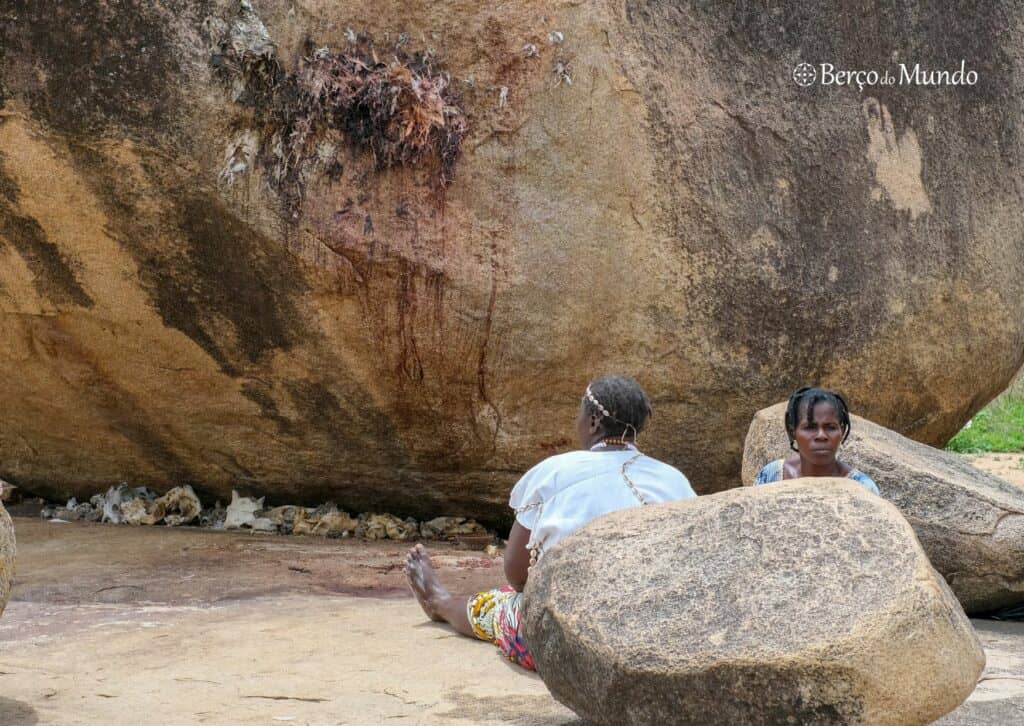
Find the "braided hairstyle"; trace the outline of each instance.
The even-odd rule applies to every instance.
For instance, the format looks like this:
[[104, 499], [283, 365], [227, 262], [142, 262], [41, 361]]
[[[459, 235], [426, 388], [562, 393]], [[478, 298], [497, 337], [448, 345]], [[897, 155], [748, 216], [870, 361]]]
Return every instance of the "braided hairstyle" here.
[[797, 450], [794, 445], [796, 429], [802, 418], [801, 413], [805, 413], [809, 423], [814, 424], [813, 412], [816, 405], [823, 402], [831, 405], [836, 412], [843, 435], [841, 442], [845, 442], [851, 432], [851, 422], [847, 403], [841, 394], [831, 390], [805, 386], [798, 389], [789, 398], [785, 416], [785, 425], [790, 444], [791, 450]]
[[637, 381], [625, 376], [612, 374], [599, 377], [589, 383], [589, 389], [604, 411], [596, 405], [585, 394], [583, 404], [586, 415], [592, 415], [598, 418], [605, 437], [635, 438], [642, 429], [652, 412], [649, 399]]

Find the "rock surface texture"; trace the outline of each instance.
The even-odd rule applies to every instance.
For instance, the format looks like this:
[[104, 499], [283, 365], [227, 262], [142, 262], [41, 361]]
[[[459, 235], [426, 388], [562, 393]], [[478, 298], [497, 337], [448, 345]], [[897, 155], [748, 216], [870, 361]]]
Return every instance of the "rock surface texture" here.
[[0, 614], [1, 616], [7, 604], [14, 578], [15, 570], [16, 544], [13, 524], [11, 518], [2, 504], [0, 504]]
[[[912, 525], [932, 563], [944, 577], [968, 613], [978, 613], [1024, 601], [1024, 489], [975, 468], [956, 455], [917, 443], [860, 417], [852, 415], [852, 431], [840, 454], [842, 460], [870, 475], [880, 488], [882, 496], [896, 505]], [[763, 464], [788, 454], [788, 440], [783, 423], [785, 404], [778, 404], [757, 412], [747, 434], [742, 471], [743, 484], [751, 485]]]
[[[809, 378], [840, 386], [869, 417], [924, 442], [940, 443], [1009, 381], [1024, 351], [1024, 228], [1019, 225], [1024, 42], [1004, 30], [1024, 14], [1020, 1], [962, 3], [921, 10], [916, 3], [882, 2], [866, 19], [819, 3], [578, 2], [529, 0], [497, 6], [449, 1], [126, 0], [121, 3], [0, 0], [0, 368], [0, 476], [54, 498], [87, 497], [125, 480], [162, 491], [188, 482], [200, 496], [228, 499], [233, 486], [288, 503], [335, 500], [347, 510], [507, 518], [506, 495], [519, 474], [545, 456], [572, 447], [572, 416], [587, 379], [610, 370], [637, 375], [656, 408], [646, 450], [682, 469], [703, 493], [734, 483], [745, 429], [751, 414]], [[900, 71], [892, 49], [911, 63], [938, 70], [963, 57], [980, 78], [974, 86], [800, 87], [791, 74], [798, 61]], [[382, 73], [407, 116], [382, 127], [379, 104], [334, 114], [356, 91], [337, 80], [346, 53], [370, 63], [410, 53], [420, 60]]]
[[892, 505], [841, 479], [826, 479], [720, 493], [710, 497], [618, 512], [596, 520], [556, 545], [531, 572], [525, 595], [524, 632], [540, 674], [553, 695], [591, 724], [925, 724], [952, 710], [969, 695], [984, 664], [983, 652], [967, 618], [943, 580], [934, 572], [909, 525]]

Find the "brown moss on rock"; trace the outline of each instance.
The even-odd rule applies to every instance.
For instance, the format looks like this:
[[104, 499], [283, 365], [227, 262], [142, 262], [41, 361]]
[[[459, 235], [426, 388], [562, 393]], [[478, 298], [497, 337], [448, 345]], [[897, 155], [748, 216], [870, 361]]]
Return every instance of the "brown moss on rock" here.
[[0, 65], [0, 86], [6, 86], [8, 95], [27, 101], [33, 112], [52, 127], [67, 133], [99, 134], [130, 129], [152, 133], [172, 122], [181, 106], [176, 80], [184, 74], [179, 55], [173, 51], [174, 39], [168, 19], [176, 14], [186, 21], [202, 11], [209, 3], [174, 0], [161, 4], [140, 0], [110, 2], [83, 0], [13, 0], [7, 19], [0, 15], [0, 48], [4, 48], [8, 62]]
[[3, 170], [3, 155], [0, 153], [0, 251], [7, 244], [12, 245], [33, 274], [33, 285], [39, 294], [57, 306], [75, 305], [87, 308], [92, 306], [93, 302], [77, 280], [72, 266], [61, 252], [59, 246], [48, 238], [36, 219], [30, 216], [19, 213], [17, 209], [18, 191], [17, 185]]

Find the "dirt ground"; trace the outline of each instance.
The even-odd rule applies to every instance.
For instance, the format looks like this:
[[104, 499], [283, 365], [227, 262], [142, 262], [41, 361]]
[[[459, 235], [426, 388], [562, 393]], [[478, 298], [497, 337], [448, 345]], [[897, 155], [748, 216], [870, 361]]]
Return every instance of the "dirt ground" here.
[[[402, 722], [417, 724], [563, 724], [575, 722], [573, 714], [552, 701], [540, 679], [506, 664], [488, 644], [461, 638], [426, 620], [405, 585], [402, 568], [407, 547], [400, 543], [363, 541], [78, 523], [62, 524], [20, 517], [14, 519], [18, 541], [17, 583], [0, 625], [0, 724], [230, 724], [234, 723], [363, 724]], [[468, 591], [494, 586], [501, 579], [502, 559], [448, 545], [438, 545], [435, 560], [453, 589]]]
[[964, 457], [976, 467], [1018, 485], [1024, 487], [1024, 453], [1017, 453], [1007, 454], [1000, 453], [996, 454], [986, 454], [968, 455]]
[[[16, 586], [0, 627], [0, 723], [11, 726], [35, 724], [379, 724], [524, 724], [547, 726], [581, 723], [550, 697], [540, 679], [504, 662], [492, 646], [456, 636], [425, 619], [405, 585], [402, 569], [405, 544], [204, 531], [196, 529], [141, 528], [83, 523], [65, 524], [17, 516], [18, 557]], [[968, 702], [939, 722], [945, 726], [1024, 723], [1024, 623], [974, 622], [989, 657], [985, 673]], [[502, 558], [451, 545], [437, 545], [435, 561], [452, 590], [470, 592], [502, 581]], [[976, 458], [978, 467], [1011, 475], [1024, 486], [1024, 469], [1015, 470], [1016, 459]]]

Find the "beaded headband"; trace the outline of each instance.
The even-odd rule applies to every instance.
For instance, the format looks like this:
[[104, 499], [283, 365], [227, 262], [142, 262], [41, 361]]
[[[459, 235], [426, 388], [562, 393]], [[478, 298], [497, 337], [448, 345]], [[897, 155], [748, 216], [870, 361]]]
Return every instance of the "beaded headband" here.
[[603, 416], [614, 419], [614, 416], [606, 409], [603, 406], [597, 399], [592, 392], [590, 386], [588, 385], [585, 392], [586, 398], [601, 412]]
[[631, 423], [620, 421], [601, 404], [592, 392], [590, 386], [588, 385], [585, 392], [585, 396], [599, 411], [603, 417], [606, 417], [625, 427], [622, 437], [624, 438], [631, 428], [633, 431], [633, 439], [637, 439], [638, 433], [635, 426]]

